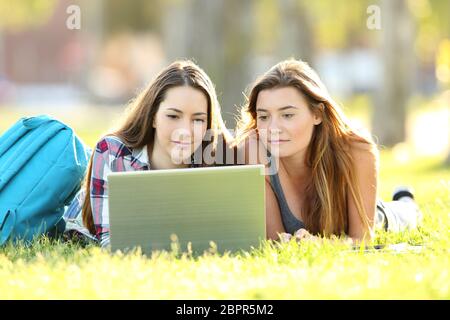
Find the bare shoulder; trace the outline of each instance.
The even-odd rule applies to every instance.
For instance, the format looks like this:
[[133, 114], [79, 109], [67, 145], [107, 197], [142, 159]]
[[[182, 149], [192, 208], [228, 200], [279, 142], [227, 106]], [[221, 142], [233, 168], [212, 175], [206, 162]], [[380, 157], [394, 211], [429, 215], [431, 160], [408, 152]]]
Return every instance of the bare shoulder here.
[[376, 146], [374, 144], [361, 141], [356, 141], [354, 140], [350, 142], [350, 150], [355, 151], [359, 151], [364, 152], [362, 151], [370, 152], [376, 150]]
[[350, 153], [357, 167], [365, 167], [370, 166], [368, 167], [378, 166], [378, 162], [379, 154], [378, 150], [375, 145], [363, 142], [353, 141], [350, 145]]

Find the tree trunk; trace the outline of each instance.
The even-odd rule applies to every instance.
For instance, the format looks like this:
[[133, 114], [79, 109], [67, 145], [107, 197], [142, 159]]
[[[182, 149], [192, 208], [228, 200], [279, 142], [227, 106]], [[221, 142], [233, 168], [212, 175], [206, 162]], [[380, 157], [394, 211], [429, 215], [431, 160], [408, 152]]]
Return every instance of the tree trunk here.
[[[165, 25], [162, 29], [167, 31], [164, 36], [166, 43], [166, 49], [169, 59], [186, 58], [193, 59], [210, 77], [216, 86], [218, 98], [222, 108], [223, 117], [229, 128], [234, 128], [233, 105], [238, 103], [239, 94], [244, 86], [242, 76], [246, 69], [245, 63], [240, 62], [244, 56], [249, 41], [241, 39], [239, 35], [242, 31], [242, 20], [247, 12], [243, 7], [250, 1], [241, 2], [234, 0], [216, 0], [212, 1], [194, 0], [178, 1], [171, 5], [170, 10], [166, 10]], [[233, 53], [237, 47], [240, 52]]]
[[372, 123], [373, 131], [380, 144], [387, 146], [392, 146], [405, 140], [406, 132], [406, 110], [407, 104], [411, 91], [411, 86], [414, 73], [414, 56], [413, 52], [414, 36], [414, 27], [413, 20], [408, 9], [406, 0], [382, 0], [381, 16], [382, 28], [382, 41], [383, 73], [381, 89], [376, 100], [376, 106], [373, 112]]
[[278, 3], [281, 18], [280, 21], [280, 34], [278, 50], [279, 58], [282, 59], [286, 59], [292, 57], [305, 61], [311, 64], [313, 63], [313, 42], [312, 38], [313, 32], [310, 19], [308, 12], [304, 7], [308, 4], [304, 1], [294, 0], [279, 0]]
[[81, 42], [89, 44], [86, 51], [86, 63], [83, 63], [81, 72], [76, 81], [80, 84], [81, 87], [86, 88], [90, 91], [89, 78], [94, 67], [97, 62], [98, 58], [104, 39], [104, 31], [103, 27], [104, 23], [104, 8], [105, 4], [104, 0], [90, 2], [86, 1], [81, 2], [81, 32], [80, 34]]
[[234, 129], [235, 125], [235, 116], [238, 108], [245, 100], [243, 94], [246, 88], [252, 80], [251, 67], [251, 60], [253, 56], [253, 36], [254, 22], [253, 17], [250, 13], [252, 12], [253, 1], [226, 0], [224, 7], [224, 22], [223, 20], [224, 38], [224, 80], [222, 106], [224, 118], [228, 128]]
[[192, 27], [189, 15], [190, 14], [189, 7], [191, 1], [185, 0], [180, 1], [170, 1], [163, 6], [164, 12], [164, 16], [161, 20], [162, 25], [164, 48], [166, 52], [166, 55], [170, 62], [176, 59], [187, 58], [188, 56], [188, 52], [189, 42], [192, 41]]

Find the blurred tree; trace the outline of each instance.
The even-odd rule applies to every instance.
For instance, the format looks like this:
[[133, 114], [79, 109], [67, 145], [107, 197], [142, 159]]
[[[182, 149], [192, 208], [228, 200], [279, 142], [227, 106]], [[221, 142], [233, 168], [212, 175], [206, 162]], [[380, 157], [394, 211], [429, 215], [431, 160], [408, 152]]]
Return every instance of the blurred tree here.
[[433, 61], [440, 42], [445, 39], [450, 39], [450, 21], [449, 17], [450, 7], [450, 1], [446, 0], [416, 0], [408, 2], [411, 12], [417, 23], [417, 33], [415, 41], [415, 50], [420, 61], [426, 62]]
[[164, 45], [169, 61], [182, 58], [192, 59], [206, 71], [218, 88], [218, 94], [222, 93], [224, 82], [224, 59], [225, 55], [223, 34], [224, 30], [223, 20], [224, 0], [213, 1], [191, 0], [172, 0], [165, 3], [163, 11], [162, 25]]
[[3, 41], [2, 37], [4, 32], [18, 32], [31, 27], [36, 27], [46, 22], [53, 13], [57, 4], [57, 0], [18, 0], [14, 1], [2, 0], [0, 2], [0, 77], [2, 74], [4, 69], [3, 52]]
[[58, 2], [57, 0], [17, 0], [13, 1], [3, 0], [0, 3], [0, 30], [10, 30], [19, 31], [32, 26], [37, 26], [46, 22], [53, 13]]
[[104, 7], [104, 31], [106, 36], [126, 31], [137, 31], [160, 30], [161, 20], [161, 13], [164, 7], [164, 0], [134, 0], [129, 2], [125, 2], [120, 0], [108, 0], [106, 5]]
[[[309, 1], [305, 0], [151, 0], [135, 0], [128, 2], [117, 0], [100, 1], [74, 0], [69, 2], [82, 3], [83, 37], [94, 46], [89, 54], [93, 57], [107, 38], [123, 31], [152, 31], [160, 34], [169, 60], [177, 58], [194, 58], [208, 73], [216, 84], [226, 118], [231, 127], [235, 105], [243, 101], [242, 93], [255, 76], [277, 61], [292, 56], [305, 60], [314, 66], [315, 60], [321, 52], [346, 50], [362, 42], [364, 46], [375, 49], [380, 45], [377, 39], [381, 36], [380, 56], [384, 62], [385, 77], [373, 113], [373, 129], [382, 144], [391, 145], [404, 139], [405, 106], [412, 91], [411, 87], [416, 63], [427, 63], [434, 67], [437, 46], [444, 39], [450, 36], [448, 13], [450, 9], [450, 0], [347, 0], [343, 3], [332, 0]], [[22, 28], [45, 22], [61, 0], [0, 0], [0, 51], [1, 47], [1, 30]], [[382, 31], [374, 32], [366, 28], [367, 7], [373, 4], [381, 6]], [[88, 64], [85, 73], [92, 67]]]
[[242, 92], [250, 80], [250, 60], [254, 41], [252, 41], [253, 20], [249, 12], [252, 12], [253, 1], [225, 0], [206, 1], [202, 0], [174, 0], [167, 2], [164, 8], [163, 26], [166, 50], [170, 60], [177, 58], [193, 58], [208, 74], [216, 85], [219, 98], [222, 108], [223, 116], [229, 128], [234, 128], [234, 120], [235, 106], [242, 96]]
[[235, 128], [234, 116], [236, 113], [236, 106], [240, 105], [244, 100], [243, 92], [253, 78], [251, 67], [254, 54], [253, 50], [256, 39], [254, 39], [254, 16], [248, 13], [253, 13], [254, 1], [225, 0], [224, 10], [224, 27], [225, 31], [224, 36], [225, 53], [223, 99], [222, 100], [225, 107], [225, 114], [224, 118], [227, 123], [227, 127], [231, 128]]
[[279, 0], [278, 4], [281, 17], [280, 22], [280, 34], [278, 48], [282, 59], [292, 56], [309, 62], [311, 63], [314, 56], [313, 30], [312, 29], [310, 14], [307, 8], [308, 4], [304, 1], [292, 0]]
[[367, 12], [367, 7], [373, 3], [373, 0], [347, 0], [344, 2], [337, 2], [333, 0], [323, 0], [317, 1], [297, 0], [301, 5], [301, 10], [310, 17], [312, 24], [311, 37], [313, 37], [316, 47], [322, 50], [337, 50], [344, 49], [354, 44], [355, 39], [365, 38], [368, 44], [376, 45], [376, 35], [366, 27]]
[[186, 58], [188, 53], [188, 44], [190, 40], [189, 35], [190, 25], [189, 27], [190, 21], [189, 17], [190, 13], [190, 7], [188, 1], [184, 0], [171, 0], [166, 2], [163, 7], [161, 20], [162, 38], [168, 59], [171, 60], [179, 58]]
[[383, 76], [379, 94], [376, 100], [376, 103], [372, 118], [373, 132], [381, 144], [387, 146], [392, 146], [405, 140], [406, 105], [411, 94], [412, 85], [411, 81], [415, 71], [414, 51], [415, 27], [411, 14], [408, 8], [406, 0], [382, 0], [382, 42]]

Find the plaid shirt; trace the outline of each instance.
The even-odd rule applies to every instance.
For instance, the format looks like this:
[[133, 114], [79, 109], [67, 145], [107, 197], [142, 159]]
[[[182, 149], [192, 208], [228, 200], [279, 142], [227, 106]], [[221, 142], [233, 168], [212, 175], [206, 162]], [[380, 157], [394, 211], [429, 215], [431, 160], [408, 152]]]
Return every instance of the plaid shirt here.
[[109, 221], [108, 198], [108, 188], [107, 177], [110, 172], [137, 171], [150, 170], [147, 151], [147, 145], [140, 149], [133, 149], [129, 148], [118, 138], [114, 136], [106, 136], [97, 143], [93, 156], [92, 171], [90, 185], [90, 197], [93, 218], [96, 234], [92, 236], [82, 223], [82, 216], [81, 212], [85, 196], [85, 192], [83, 188], [78, 192], [75, 198], [65, 211], [64, 216], [66, 223], [66, 233], [81, 235], [89, 239], [100, 242], [101, 246], [105, 247], [109, 246], [109, 234], [110, 230]]

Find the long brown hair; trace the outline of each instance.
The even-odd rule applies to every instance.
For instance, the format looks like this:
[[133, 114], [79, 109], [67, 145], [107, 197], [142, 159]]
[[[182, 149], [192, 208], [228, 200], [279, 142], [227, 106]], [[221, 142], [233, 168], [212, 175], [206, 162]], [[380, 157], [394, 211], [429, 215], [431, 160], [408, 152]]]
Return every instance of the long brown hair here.
[[[217, 143], [219, 135], [225, 139], [230, 139], [229, 134], [225, 127], [222, 117], [214, 86], [208, 75], [201, 68], [191, 61], [187, 60], [176, 61], [161, 71], [151, 83], [139, 94], [135, 100], [131, 102], [127, 108], [127, 115], [119, 128], [115, 131], [109, 134], [118, 137], [128, 148], [142, 148], [147, 145], [150, 153], [153, 146], [155, 134], [155, 130], [152, 125], [160, 104], [164, 99], [168, 89], [179, 86], [190, 86], [203, 92], [208, 100], [208, 112], [207, 129], [211, 129], [212, 135], [213, 151]], [[85, 199], [82, 208], [82, 213], [83, 223], [91, 234], [96, 234], [92, 213], [90, 197], [92, 166], [92, 156], [88, 165], [87, 172], [84, 183], [85, 193]], [[202, 142], [202, 149], [206, 147], [207, 142]]]
[[257, 80], [251, 89], [246, 105], [242, 109], [238, 126], [236, 143], [242, 143], [256, 127], [256, 105], [259, 93], [263, 90], [281, 87], [294, 87], [304, 95], [312, 112], [322, 118], [321, 124], [315, 126], [305, 157], [306, 165], [311, 168], [311, 180], [306, 189], [305, 206], [302, 215], [306, 229], [315, 234], [321, 234], [326, 236], [348, 234], [348, 194], [354, 199], [360, 217], [365, 229], [369, 233], [370, 225], [369, 220], [364, 208], [361, 193], [359, 189], [353, 161], [350, 152], [353, 143], [361, 143], [367, 146], [369, 151], [376, 154], [376, 147], [371, 138], [352, 129], [337, 103], [330, 97], [327, 90], [314, 70], [304, 62], [292, 59], [281, 62], [274, 66], [270, 70]]

